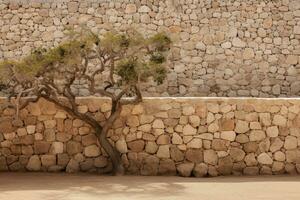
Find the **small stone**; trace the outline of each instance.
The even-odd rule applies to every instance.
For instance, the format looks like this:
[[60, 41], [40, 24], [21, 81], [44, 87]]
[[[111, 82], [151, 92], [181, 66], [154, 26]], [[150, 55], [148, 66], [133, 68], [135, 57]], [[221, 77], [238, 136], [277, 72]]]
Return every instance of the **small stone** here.
[[246, 61], [247, 60], [251, 59], [255, 57], [254, 50], [251, 48], [246, 48], [243, 53], [243, 57]]
[[159, 164], [158, 174], [159, 173], [161, 175], [176, 175], [176, 168], [175, 164], [173, 160], [168, 159], [166, 160], [161, 160]]
[[96, 157], [100, 155], [100, 151], [98, 146], [94, 145], [90, 145], [92, 146], [88, 146], [84, 148], [84, 155], [87, 157]]
[[127, 4], [125, 9], [125, 13], [130, 14], [136, 13], [137, 11], [136, 5], [134, 4]]
[[54, 155], [42, 155], [41, 157], [41, 161], [42, 165], [48, 167], [56, 164], [56, 156]]
[[198, 164], [194, 167], [193, 172], [194, 176], [197, 177], [203, 177], [207, 175], [208, 171], [208, 166], [206, 164], [202, 163]]
[[207, 110], [212, 113], [216, 113], [215, 114], [219, 112], [220, 109], [218, 104], [210, 103], [208, 103], [207, 106]]
[[276, 126], [270, 126], [272, 127], [268, 127], [266, 130], [267, 136], [272, 137], [278, 137], [279, 133], [278, 127]]
[[195, 163], [199, 163], [203, 162], [203, 151], [200, 149], [188, 149], [186, 152], [185, 156], [187, 160], [192, 162]]
[[211, 165], [216, 165], [218, 162], [218, 157], [215, 151], [213, 150], [204, 150], [204, 162]]
[[48, 153], [50, 147], [50, 143], [49, 142], [41, 141], [38, 141], [34, 142], [34, 148], [35, 154], [44, 154]]
[[162, 145], [160, 146], [159, 146], [158, 150], [156, 155], [157, 155], [158, 158], [170, 158], [170, 156], [169, 145]]
[[230, 49], [232, 46], [231, 42], [225, 42], [221, 44], [221, 47], [224, 49]]
[[32, 156], [31, 156], [26, 167], [29, 171], [39, 171], [41, 168], [41, 163], [40, 159], [38, 155], [34, 155]]
[[184, 126], [183, 129], [183, 134], [186, 135], [196, 135], [197, 131], [197, 129], [196, 129], [190, 125], [188, 124]]
[[252, 130], [249, 137], [250, 141], [259, 141], [263, 140], [266, 136], [264, 131], [260, 130]]
[[171, 159], [175, 161], [176, 162], [182, 161], [184, 158], [184, 154], [175, 146], [171, 146], [170, 149], [170, 153]]
[[191, 106], [187, 106], [183, 107], [183, 111], [182, 109], [183, 116], [184, 115], [188, 116], [194, 114], [195, 112], [195, 108]]
[[225, 131], [221, 132], [221, 136], [220, 134], [221, 139], [222, 139], [230, 141], [234, 141], [236, 137], [236, 133], [233, 131]]
[[260, 164], [271, 165], [273, 162], [272, 158], [266, 153], [261, 153], [257, 158], [257, 159]]
[[130, 127], [135, 127], [139, 126], [139, 121], [138, 117], [133, 115], [134, 116], [129, 116], [127, 119], [126, 124]]
[[79, 167], [79, 162], [74, 159], [71, 159], [67, 165], [66, 170], [67, 173], [73, 173], [78, 172], [80, 168]]
[[187, 147], [190, 148], [202, 148], [202, 140], [198, 138], [193, 138], [188, 144], [187, 142]]
[[245, 121], [238, 120], [236, 124], [235, 131], [237, 133], [247, 133], [245, 132], [249, 131], [249, 123]]
[[284, 143], [280, 138], [275, 138], [270, 147], [270, 151], [273, 152], [277, 151], [281, 149], [283, 147]]
[[36, 127], [37, 126], [31, 125], [27, 126], [26, 129], [28, 134], [32, 134], [35, 133]]
[[257, 161], [254, 153], [249, 153], [251, 154], [247, 154], [244, 159], [245, 162], [247, 166], [256, 166], [257, 165]]
[[147, 153], [154, 154], [156, 153], [158, 149], [158, 145], [154, 142], [148, 142], [146, 145], [145, 150]]
[[292, 149], [296, 149], [298, 145], [298, 142], [296, 137], [292, 136], [288, 136], [285, 138], [284, 147], [284, 148], [288, 150]]
[[229, 153], [231, 157], [234, 162], [238, 162], [243, 160], [245, 156], [245, 152], [241, 149], [237, 148], [231, 148]]
[[172, 140], [172, 144], [182, 144], [183, 142], [183, 141], [180, 135], [176, 133], [173, 133]]
[[157, 119], [155, 120], [154, 121], [152, 127], [155, 128], [159, 129], [163, 129], [165, 127], [163, 121], [161, 119]]
[[63, 153], [63, 143], [61, 142], [53, 142], [49, 151], [51, 154], [58, 154]]
[[273, 122], [271, 122], [275, 125], [280, 126], [284, 126], [282, 127], [286, 126], [287, 120], [286, 118], [280, 115], [275, 115], [273, 119]]
[[127, 153], [128, 151], [127, 147], [127, 143], [126, 143], [125, 139], [120, 139], [116, 142], [116, 146], [115, 144], [117, 150], [121, 153]]
[[180, 176], [187, 177], [191, 176], [192, 171], [194, 167], [194, 163], [181, 163], [183, 164], [179, 164], [177, 167], [178, 172]]
[[242, 41], [242, 40], [238, 38], [234, 38], [232, 42], [232, 44], [234, 47], [238, 47], [243, 48], [246, 46], [246, 43]]
[[138, 115], [143, 114], [144, 110], [143, 106], [139, 104], [140, 105], [135, 105], [132, 110], [131, 114], [136, 115]]
[[233, 166], [233, 162], [230, 156], [226, 156], [226, 157], [219, 159], [218, 166], [218, 170], [220, 174], [225, 175], [230, 175], [232, 171]]
[[279, 151], [278, 151], [274, 153], [274, 159], [277, 161], [281, 161], [281, 162], [285, 161], [285, 154], [283, 152]]
[[151, 11], [151, 9], [147, 6], [143, 5], [145, 6], [141, 6], [138, 10], [138, 12], [143, 13], [147, 13]]
[[130, 142], [127, 144], [129, 149], [134, 152], [139, 152], [143, 151], [145, 144], [146, 143], [142, 140], [137, 140]]
[[216, 150], [217, 151], [227, 151], [227, 143], [228, 141], [220, 139], [214, 139], [212, 142], [212, 149]]

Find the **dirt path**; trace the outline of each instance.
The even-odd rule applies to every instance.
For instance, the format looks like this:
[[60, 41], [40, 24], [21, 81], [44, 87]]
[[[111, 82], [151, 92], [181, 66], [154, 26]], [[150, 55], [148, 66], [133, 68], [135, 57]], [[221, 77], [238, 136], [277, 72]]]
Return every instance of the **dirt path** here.
[[59, 174], [37, 173], [0, 173], [0, 200], [113, 200], [117, 199], [128, 200], [159, 200], [163, 199], [180, 200], [250, 200], [300, 200], [300, 176], [276, 176], [254, 177], [233, 177], [201, 178], [161, 177], [146, 177], [128, 176], [120, 177], [100, 176], [88, 174]]

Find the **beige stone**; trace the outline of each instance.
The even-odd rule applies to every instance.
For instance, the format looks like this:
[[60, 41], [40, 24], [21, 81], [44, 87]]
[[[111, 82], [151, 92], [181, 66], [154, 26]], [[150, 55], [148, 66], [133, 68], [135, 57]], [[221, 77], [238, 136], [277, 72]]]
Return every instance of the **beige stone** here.
[[220, 134], [221, 139], [222, 139], [230, 141], [234, 141], [236, 137], [236, 133], [233, 131], [225, 131], [221, 132], [221, 136]]
[[249, 153], [251, 154], [247, 154], [244, 159], [245, 162], [247, 166], [256, 166], [258, 162], [257, 161], [254, 153]]
[[249, 131], [249, 123], [245, 121], [238, 120], [236, 124], [235, 131], [237, 133], [247, 133], [245, 132]]
[[152, 115], [141, 115], [140, 118], [140, 123], [141, 125], [145, 124], [149, 124], [153, 122], [154, 118]]
[[56, 156], [54, 155], [42, 155], [41, 157], [41, 161], [42, 165], [48, 167], [56, 164]]
[[100, 155], [100, 151], [99, 147], [95, 145], [90, 145], [92, 146], [88, 146], [84, 148], [84, 155], [87, 157], [96, 157]]
[[279, 150], [283, 147], [284, 143], [280, 138], [275, 138], [273, 142], [271, 143], [270, 150], [272, 152], [278, 151]]
[[127, 143], [126, 143], [125, 139], [119, 139], [116, 143], [115, 145], [117, 150], [121, 153], [127, 153], [128, 151], [127, 147]]
[[191, 116], [189, 116], [189, 122], [192, 126], [196, 128], [197, 127], [200, 125], [200, 120], [199, 116], [193, 115]]
[[284, 148], [288, 150], [295, 149], [297, 148], [298, 144], [297, 138], [293, 136], [288, 136], [285, 138], [284, 147]]
[[183, 141], [180, 135], [176, 133], [173, 133], [172, 140], [172, 144], [182, 144], [183, 142]]
[[270, 126], [272, 127], [268, 127], [266, 130], [267, 136], [272, 137], [277, 137], [279, 133], [278, 127], [276, 126]]
[[250, 141], [259, 141], [263, 140], [266, 136], [265, 132], [261, 130], [252, 130], [250, 133], [249, 137]]
[[215, 151], [210, 149], [211, 150], [204, 150], [204, 162], [211, 165], [216, 165], [218, 162], [218, 157]]
[[152, 141], [148, 142], [147, 143], [145, 147], [145, 150], [147, 153], [154, 154], [156, 153], [158, 149], [158, 145], [154, 142], [150, 142]]
[[158, 158], [170, 158], [170, 156], [169, 145], [162, 145], [160, 146], [159, 146], [158, 150], [156, 155], [157, 155]]
[[138, 115], [143, 114], [144, 110], [144, 107], [140, 104], [136, 105], [135, 105], [132, 110], [131, 114], [136, 115]]
[[155, 119], [152, 125], [153, 129], [154, 128], [162, 129], [166, 127], [165, 126], [162, 120], [160, 119]]
[[34, 134], [36, 130], [36, 126], [34, 125], [30, 125], [26, 127], [26, 130], [28, 134]]
[[286, 126], [287, 120], [286, 118], [281, 115], [275, 115], [272, 122], [274, 125], [281, 126]]
[[246, 61], [247, 60], [254, 58], [255, 54], [254, 55], [254, 50], [251, 48], [246, 48], [243, 52], [243, 57]]
[[266, 153], [261, 153], [257, 158], [257, 159], [260, 164], [271, 165], [273, 162], [272, 158]]
[[63, 153], [64, 147], [63, 148], [63, 143], [61, 142], [53, 142], [49, 151], [49, 153], [54, 154], [58, 154]]
[[203, 177], [207, 175], [208, 171], [208, 166], [204, 163], [199, 163], [201, 164], [196, 164], [193, 170], [193, 173], [195, 177]]
[[130, 142], [127, 144], [129, 149], [134, 152], [139, 152], [143, 151], [143, 150], [145, 146], [145, 142], [142, 140], [136, 140], [131, 142]]
[[200, 149], [188, 149], [185, 154], [185, 156], [187, 160], [192, 162], [195, 163], [199, 163], [203, 162], [203, 151]]
[[242, 149], [236, 148], [231, 148], [229, 153], [231, 157], [234, 162], [238, 162], [243, 160], [246, 154], [245, 153]]
[[194, 138], [189, 142], [187, 143], [187, 147], [190, 148], [202, 148], [202, 140], [199, 138]]
[[28, 162], [26, 166], [26, 169], [30, 171], [39, 171], [41, 168], [41, 163], [40, 159], [38, 155], [34, 155], [30, 157]]
[[181, 163], [183, 164], [179, 164], [177, 167], [178, 172], [180, 176], [187, 177], [189, 177], [191, 174], [194, 167], [194, 163]]
[[137, 12], [137, 9], [135, 4], [127, 4], [125, 9], [125, 13], [132, 14]]
[[183, 111], [182, 109], [183, 116], [184, 115], [188, 116], [194, 114], [195, 112], [195, 108], [191, 106], [187, 106], [183, 107]]
[[135, 127], [139, 126], [139, 118], [136, 116], [131, 116], [127, 117], [127, 119], [126, 124], [130, 127]]
[[281, 161], [281, 162], [285, 161], [285, 154], [283, 152], [279, 151], [278, 151], [274, 153], [274, 159], [277, 161]]
[[188, 124], [184, 126], [182, 131], [184, 135], [196, 135], [197, 131], [197, 129], [196, 129], [190, 125]]

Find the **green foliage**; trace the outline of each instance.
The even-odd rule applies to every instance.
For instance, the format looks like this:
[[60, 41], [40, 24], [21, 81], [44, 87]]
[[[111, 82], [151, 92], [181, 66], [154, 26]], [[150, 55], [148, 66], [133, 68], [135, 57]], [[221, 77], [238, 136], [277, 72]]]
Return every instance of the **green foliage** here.
[[164, 33], [159, 33], [150, 38], [150, 44], [153, 45], [153, 46], [156, 51], [165, 52], [163, 51], [168, 51], [170, 47], [171, 43], [171, 39]]
[[137, 82], [139, 77], [138, 70], [139, 63], [135, 60], [131, 59], [126, 59], [125, 57], [125, 59], [120, 61], [116, 67], [116, 74], [120, 76], [121, 77], [121, 81], [126, 83], [128, 84]]
[[[163, 64], [166, 62], [167, 53], [170, 48], [171, 42], [170, 38], [164, 33], [159, 33], [149, 38], [144, 38], [141, 34], [134, 30], [129, 30], [124, 33], [119, 33], [112, 31], [107, 33], [101, 37], [89, 31], [84, 31], [80, 32], [70, 31], [70, 39], [56, 47], [49, 49], [37, 49], [26, 57], [18, 61], [4, 61], [0, 62], [0, 82], [4, 82], [4, 79], [9, 79], [13, 74], [16, 75], [32, 78], [36, 76], [41, 76], [51, 78], [55, 77], [55, 74], [64, 72], [73, 73], [78, 73], [78, 68], [83, 67], [83, 60], [87, 57], [97, 55], [107, 59], [111, 59], [106, 67], [109, 67], [116, 70], [112, 71], [120, 78], [119, 84], [128, 84], [132, 85], [137, 84], [141, 81], [147, 81], [148, 77], [153, 77], [156, 82], [160, 84], [165, 79], [167, 70]], [[64, 79], [68, 79], [67, 74]], [[92, 72], [94, 69], [90, 69]]]

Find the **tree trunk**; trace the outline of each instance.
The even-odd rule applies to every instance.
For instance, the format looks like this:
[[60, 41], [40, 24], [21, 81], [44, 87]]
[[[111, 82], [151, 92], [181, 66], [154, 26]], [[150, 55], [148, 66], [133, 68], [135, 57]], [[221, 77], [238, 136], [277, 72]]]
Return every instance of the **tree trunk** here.
[[[107, 134], [110, 128], [112, 128], [113, 124], [117, 117], [119, 117], [121, 110], [121, 105], [113, 101], [111, 115], [105, 123], [103, 127], [92, 117], [88, 115], [79, 113], [77, 110], [74, 110], [64, 105], [60, 102], [47, 96], [42, 96], [46, 99], [51, 102], [52, 102], [61, 108], [65, 111], [90, 125], [95, 131], [95, 132], [100, 144], [106, 152], [110, 157], [112, 162], [113, 168], [112, 174], [117, 175], [123, 175], [124, 173], [124, 169], [121, 163], [121, 159], [120, 154], [110, 143], [107, 138]], [[104, 171], [107, 172], [106, 168]]]
[[122, 109], [120, 105], [116, 104], [113, 103], [112, 110], [112, 112], [110, 116], [107, 120], [103, 127], [98, 127], [94, 130], [96, 130], [96, 134], [101, 145], [109, 156], [110, 156], [112, 162], [113, 168], [113, 174], [116, 175], [123, 175], [125, 172], [124, 168], [121, 162], [121, 158], [120, 154], [115, 147], [113, 147], [109, 141], [108, 142], [107, 135], [108, 131], [112, 128], [113, 124], [115, 121], [120, 115], [121, 109]]

